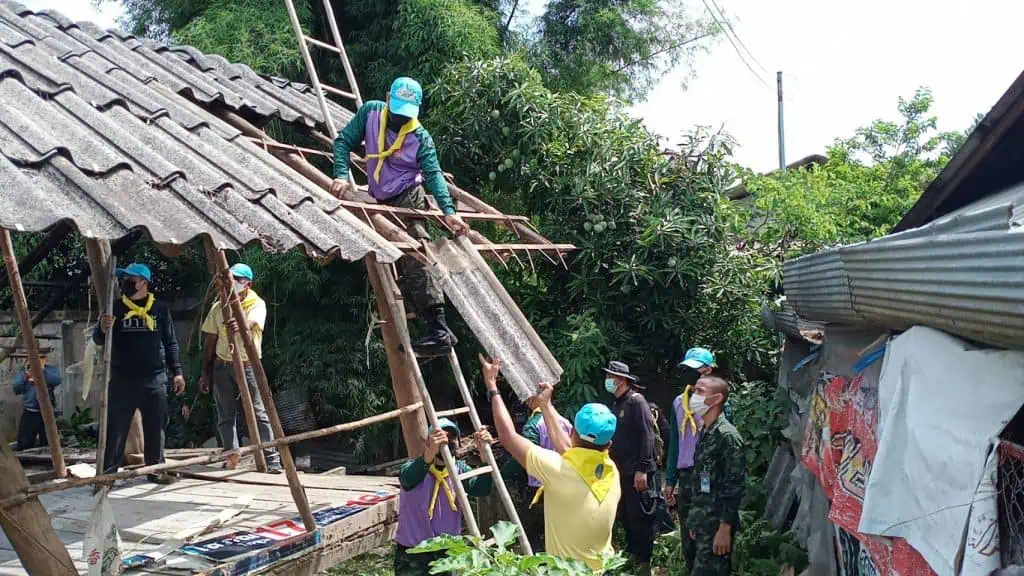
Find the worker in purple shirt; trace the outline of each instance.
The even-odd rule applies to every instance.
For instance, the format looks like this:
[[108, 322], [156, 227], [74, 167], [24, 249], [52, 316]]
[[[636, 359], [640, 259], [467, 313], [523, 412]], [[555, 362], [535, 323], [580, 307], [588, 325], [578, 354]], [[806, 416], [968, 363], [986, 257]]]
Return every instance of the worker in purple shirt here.
[[[365, 143], [368, 189], [371, 196], [379, 203], [394, 207], [424, 210], [429, 208], [424, 189], [432, 195], [444, 216], [444, 223], [456, 235], [464, 234], [470, 229], [457, 213], [441, 168], [432, 138], [418, 120], [423, 94], [420, 84], [411, 78], [401, 77], [393, 82], [386, 101], [372, 100], [364, 103], [334, 141], [334, 180], [330, 187], [331, 194], [343, 199], [353, 191], [349, 173], [350, 153]], [[457, 342], [446, 323], [443, 293], [436, 279], [428, 273], [424, 264], [407, 254], [398, 261], [400, 290], [412, 303], [417, 317], [425, 322], [427, 335], [413, 345], [414, 350], [419, 357], [445, 356]], [[408, 233], [416, 239], [429, 242], [431, 238], [421, 218], [403, 218]]]
[[[682, 534], [686, 534], [685, 524], [690, 503], [691, 495], [688, 488], [692, 483], [692, 472], [696, 447], [701, 433], [701, 417], [695, 413], [691, 406], [691, 392], [697, 380], [702, 376], [710, 374], [715, 366], [715, 354], [704, 348], [690, 348], [679, 365], [683, 370], [682, 384], [683, 392], [673, 400], [673, 409], [669, 415], [670, 442], [666, 462], [666, 484], [663, 489], [665, 499], [671, 504], [676, 502]], [[682, 538], [684, 559], [688, 567], [692, 567], [695, 550], [691, 538]], [[679, 485], [678, 498], [675, 489]]]
[[[408, 550], [430, 539], [443, 534], [458, 535], [462, 533], [462, 517], [453, 483], [442, 457], [441, 447], [447, 443], [454, 458], [460, 432], [458, 426], [446, 417], [438, 420], [439, 429], [429, 431], [424, 454], [405, 463], [399, 473], [400, 486], [398, 527], [395, 538], [396, 546], [394, 568], [395, 576], [426, 576], [430, 574], [430, 562], [442, 557], [443, 553], [410, 554]], [[482, 498], [489, 495], [494, 484], [491, 475], [482, 475], [463, 480], [463, 486], [468, 496]], [[485, 428], [475, 435], [478, 448], [492, 441], [489, 434]], [[456, 462], [460, 475], [470, 471], [469, 466], [462, 460]]]

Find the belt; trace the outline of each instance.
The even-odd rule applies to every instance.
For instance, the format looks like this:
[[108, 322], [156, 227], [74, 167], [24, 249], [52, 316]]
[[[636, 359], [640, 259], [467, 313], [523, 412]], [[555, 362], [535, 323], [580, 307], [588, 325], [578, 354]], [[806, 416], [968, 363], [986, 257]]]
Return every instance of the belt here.
[[[216, 357], [215, 362], [215, 366], [233, 367], [233, 361], [226, 361]], [[250, 363], [247, 361], [242, 361], [243, 366], [246, 367], [250, 366]]]

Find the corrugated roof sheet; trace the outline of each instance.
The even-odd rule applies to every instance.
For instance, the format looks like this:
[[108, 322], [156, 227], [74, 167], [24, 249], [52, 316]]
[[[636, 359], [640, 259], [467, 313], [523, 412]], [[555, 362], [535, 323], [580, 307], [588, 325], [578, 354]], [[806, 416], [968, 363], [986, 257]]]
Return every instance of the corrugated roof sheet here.
[[495, 276], [491, 269], [465, 237], [460, 237], [457, 243], [446, 239], [433, 243], [439, 264], [431, 268], [431, 273], [438, 277], [445, 292], [472, 330], [489, 355], [503, 360], [502, 372], [518, 397], [523, 400], [536, 394], [538, 382], [547, 382], [555, 385], [564, 371]]
[[1024, 187], [1018, 186], [991, 196], [924, 226], [871, 241], [825, 251], [786, 263], [784, 277], [787, 298], [802, 317], [851, 324], [870, 324], [891, 329], [905, 329], [915, 325], [929, 326], [990, 345], [1019, 349], [1024, 345], [1024, 236], [1021, 220]]
[[220, 248], [236, 248], [257, 241], [269, 250], [284, 250], [299, 246], [312, 255], [359, 259], [372, 250], [386, 263], [400, 257], [400, 251], [342, 207], [337, 200], [240, 135], [236, 130], [182, 95], [239, 109], [246, 107], [300, 120], [301, 91], [290, 86], [276, 87], [283, 100], [295, 97], [291, 112], [256, 103], [251, 94], [264, 86], [230, 64], [219, 77], [200, 71], [179, 56], [154, 51], [131, 38], [121, 38], [87, 25], [76, 25], [52, 13], [35, 14], [14, 3], [0, 0], [0, 171], [0, 227], [25, 231], [40, 231], [63, 219], [71, 219], [86, 237], [114, 240], [134, 228], [145, 228], [157, 243], [178, 245], [207, 233]]

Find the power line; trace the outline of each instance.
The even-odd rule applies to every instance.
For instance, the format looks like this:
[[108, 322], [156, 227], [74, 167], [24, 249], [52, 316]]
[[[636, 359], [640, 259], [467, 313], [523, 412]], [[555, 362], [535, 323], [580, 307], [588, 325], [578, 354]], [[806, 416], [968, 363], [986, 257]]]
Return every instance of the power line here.
[[764, 78], [754, 70], [729, 33], [727, 28], [720, 22], [718, 17], [709, 4], [707, 0], [702, 0], [709, 13], [716, 24], [721, 29], [741, 60], [749, 71], [768, 89], [772, 91], [772, 88]]
[[731, 24], [727, 16], [715, 0], [710, 0], [711, 4], [714, 6], [722, 20], [728, 28], [729, 32], [731, 32], [736, 41], [750, 57], [759, 68], [766, 74], [771, 75], [771, 74], [756, 58], [753, 54], [742, 41]]

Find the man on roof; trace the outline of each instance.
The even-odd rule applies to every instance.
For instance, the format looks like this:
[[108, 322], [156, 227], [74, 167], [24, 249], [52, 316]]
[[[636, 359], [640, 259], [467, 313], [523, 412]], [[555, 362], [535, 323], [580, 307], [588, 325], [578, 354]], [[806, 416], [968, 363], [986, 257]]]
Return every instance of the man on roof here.
[[514, 423], [497, 388], [497, 377], [501, 364], [500, 358], [491, 362], [481, 357], [483, 376], [499, 440], [508, 453], [542, 484], [545, 528], [545, 553], [565, 558], [579, 560], [595, 570], [602, 569], [602, 554], [612, 553], [612, 530], [621, 494], [618, 469], [608, 453], [616, 427], [616, 417], [605, 405], [594, 403], [584, 405], [575, 416], [571, 438], [567, 438], [559, 422], [560, 417], [551, 403], [552, 387], [541, 384], [538, 399], [555, 450], [549, 450], [536, 445], [515, 431]]
[[[430, 562], [442, 557], [444, 553], [424, 553], [410, 554], [408, 550], [432, 538], [445, 534], [457, 535], [462, 533], [462, 517], [452, 479], [445, 465], [440, 447], [447, 444], [454, 458], [460, 431], [455, 422], [442, 417], [438, 421], [439, 429], [429, 430], [425, 449], [422, 455], [405, 463], [399, 473], [400, 490], [398, 527], [395, 538], [396, 545], [394, 571], [396, 576], [426, 576], [430, 574]], [[491, 475], [482, 475], [463, 480], [463, 487], [469, 497], [483, 498], [489, 495], [494, 484]], [[478, 449], [492, 440], [485, 429], [475, 435]], [[470, 468], [463, 460], [456, 461], [460, 475], [469, 472]]]
[[686, 523], [691, 497], [689, 488], [691, 484], [695, 452], [702, 427], [701, 417], [691, 409], [691, 399], [693, 387], [702, 376], [710, 375], [715, 365], [715, 356], [708, 349], [695, 347], [688, 350], [683, 359], [678, 365], [682, 370], [682, 393], [675, 398], [669, 417], [670, 440], [666, 462], [666, 484], [663, 490], [665, 498], [670, 504], [676, 500], [683, 545], [681, 549], [685, 563], [692, 570], [695, 549], [692, 541], [687, 536]]
[[[424, 188], [433, 196], [444, 215], [444, 223], [457, 235], [466, 233], [469, 227], [457, 213], [455, 204], [449, 193], [432, 138], [418, 120], [423, 94], [420, 84], [411, 78], [401, 77], [393, 82], [386, 101], [371, 100], [363, 104], [352, 119], [339, 133], [334, 142], [334, 180], [330, 187], [331, 193], [341, 198], [352, 192], [349, 154], [365, 142], [369, 194], [379, 203], [400, 208], [428, 209]], [[399, 260], [400, 284], [403, 293], [412, 300], [416, 315], [424, 320], [428, 334], [414, 344], [414, 351], [421, 357], [445, 356], [456, 342], [446, 323], [443, 292], [437, 282], [427, 271], [423, 263], [408, 255]], [[422, 219], [404, 219], [409, 234], [418, 240], [429, 241], [430, 237]]]
[[[168, 419], [168, 373], [171, 374], [174, 393], [181, 395], [186, 386], [174, 324], [168, 307], [151, 292], [152, 273], [148, 266], [138, 263], [115, 270], [120, 285], [121, 299], [114, 302], [112, 314], [105, 314], [93, 334], [94, 343], [104, 345], [106, 331], [112, 330], [111, 370], [108, 392], [109, 401], [103, 473], [114, 473], [123, 462], [125, 446], [135, 411], [141, 411], [144, 445], [145, 465], [164, 463], [164, 434]], [[173, 479], [165, 474], [150, 474], [149, 481], [168, 484]]]

